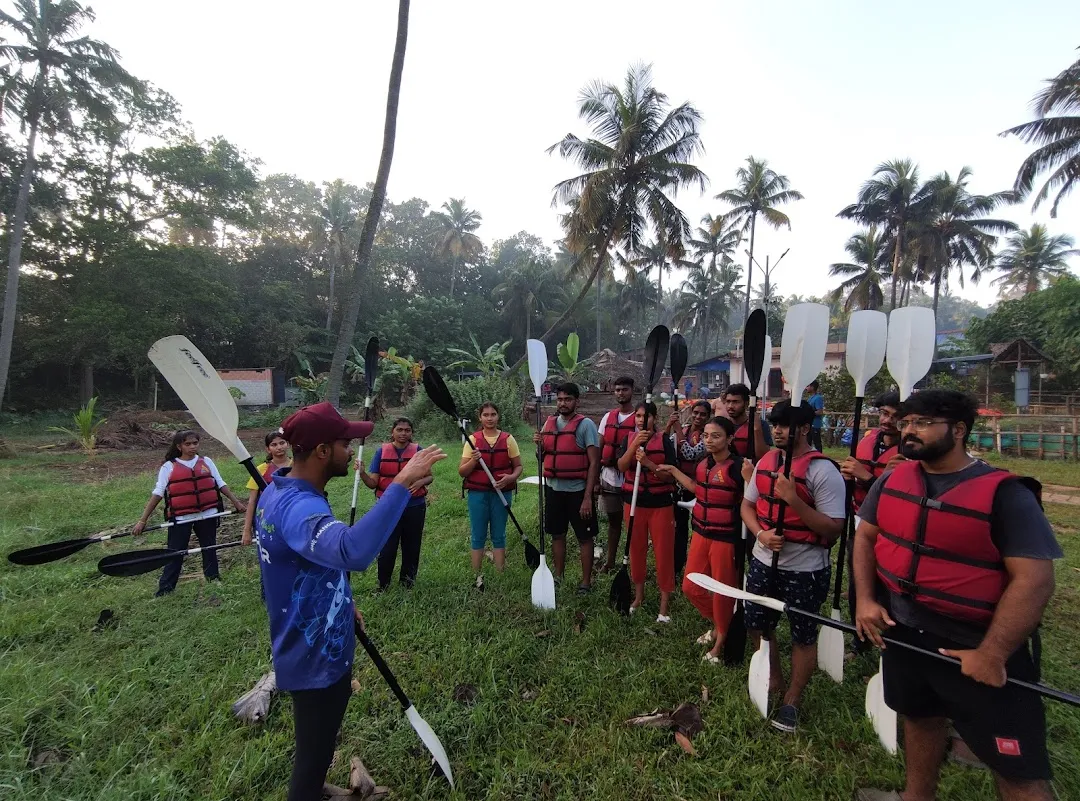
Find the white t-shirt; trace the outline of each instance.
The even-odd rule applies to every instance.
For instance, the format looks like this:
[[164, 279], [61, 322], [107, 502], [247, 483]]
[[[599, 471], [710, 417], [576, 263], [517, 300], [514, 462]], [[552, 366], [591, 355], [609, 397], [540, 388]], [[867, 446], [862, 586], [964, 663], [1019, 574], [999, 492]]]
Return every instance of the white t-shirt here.
[[[157, 481], [153, 490], [153, 495], [161, 498], [165, 496], [167, 485], [172, 472], [173, 461], [163, 463], [159, 470]], [[226, 482], [222, 478], [216, 466], [209, 457], [202, 457], [204, 462], [209, 469], [218, 489], [226, 486]], [[216, 514], [217, 510], [212, 509], [207, 511], [178, 516], [176, 522], [183, 522], [197, 519], [209, 515]], [[177, 459], [174, 461], [191, 469], [193, 469], [199, 457], [188, 460]]]
[[[809, 465], [806, 478], [808, 490], [814, 499], [815, 509], [828, 517], [839, 519], [845, 518], [845, 485], [841, 473], [833, 464], [818, 458]], [[810, 572], [822, 569], [830, 563], [829, 549], [808, 543], [785, 542], [780, 552], [778, 565], [781, 569], [798, 572]], [[757, 468], [744, 490], [744, 500], [755, 504], [759, 496], [756, 483]], [[771, 566], [773, 552], [756, 542], [752, 554], [761, 562]]]
[[[623, 480], [623, 475], [616, 467], [602, 467], [600, 474], [601, 484], [610, 487], [621, 488]], [[604, 433], [609, 412], [605, 412], [601, 420], [598, 430], [599, 435], [602, 439]], [[625, 414], [618, 412], [618, 424], [622, 424], [629, 418], [634, 416], [636, 412], [632, 411]]]

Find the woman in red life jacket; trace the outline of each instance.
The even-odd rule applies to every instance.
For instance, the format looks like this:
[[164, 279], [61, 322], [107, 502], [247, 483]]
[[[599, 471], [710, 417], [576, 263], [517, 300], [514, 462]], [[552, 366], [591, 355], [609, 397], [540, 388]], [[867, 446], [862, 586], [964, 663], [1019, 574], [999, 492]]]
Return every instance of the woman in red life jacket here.
[[[405, 588], [411, 588], [416, 581], [426, 510], [427, 485], [431, 483], [431, 476], [418, 485], [414, 485], [409, 502], [395, 529], [381, 551], [378, 560], [378, 592], [387, 589], [391, 583], [399, 547], [402, 555], [399, 581]], [[403, 468], [422, 449], [413, 440], [413, 424], [408, 418], [399, 417], [392, 424], [390, 441], [380, 446], [371, 461], [371, 473], [366, 472], [364, 464], [357, 459], [355, 466], [363, 483], [375, 491], [376, 499], [380, 498]]]
[[657, 471], [659, 464], [677, 464], [673, 440], [656, 428], [657, 408], [653, 403], [641, 402], [636, 409], [638, 432], [628, 441], [626, 452], [619, 458], [618, 466], [623, 475], [624, 517], [629, 518], [637, 465], [642, 464], [630, 544], [631, 578], [635, 585], [635, 598], [629, 611], [632, 615], [643, 603], [648, 544], [651, 537], [656, 567], [657, 582], [660, 592], [660, 607], [657, 623], [671, 623], [669, 612], [670, 597], [675, 588], [674, 567], [674, 518], [672, 496], [675, 485], [670, 476]]
[[[215, 544], [219, 518], [207, 518], [223, 509], [221, 495], [227, 497], [239, 513], [246, 512], [245, 504], [228, 488], [211, 459], [198, 455], [200, 434], [193, 430], [181, 430], [175, 434], [158, 474], [156, 485], [133, 532], [136, 536], [142, 532], [155, 508], [163, 498], [166, 502], [166, 518], [175, 524], [168, 529], [167, 548], [175, 550], [186, 550], [193, 530], [200, 546], [204, 548]], [[174, 560], [163, 569], [155, 596], [160, 597], [174, 590], [181, 572], [182, 560]], [[218, 564], [216, 551], [202, 551], [203, 575], [209, 580], [219, 580]]]
[[[268, 485], [270, 483], [272, 475], [280, 469], [291, 465], [291, 460], [288, 455], [288, 444], [280, 428], [265, 435], [264, 442], [267, 453], [265, 462], [258, 465], [256, 469]], [[246, 487], [250, 491], [245, 516], [242, 543], [248, 546], [253, 540], [253, 526], [254, 516], [260, 491], [254, 479], [249, 477]]]
[[[700, 400], [692, 404], [689, 424], [684, 427], [680, 425], [679, 417], [673, 414], [669, 419], [665, 431], [674, 437], [674, 443], [679, 462], [677, 467], [691, 479], [695, 476], [697, 465], [706, 455], [706, 447], [703, 437], [704, 429], [711, 416], [711, 408], [708, 402]], [[674, 554], [674, 568], [677, 581], [681, 578], [686, 561], [689, 538], [691, 511], [683, 507], [677, 505], [674, 509], [675, 525]], [[692, 491], [679, 490], [676, 496], [677, 501], [690, 501], [693, 497]]]
[[508, 511], [493, 488], [481, 464], [482, 459], [508, 504], [512, 504], [512, 494], [523, 468], [518, 444], [512, 435], [499, 429], [500, 412], [495, 403], [485, 402], [478, 411], [481, 429], [470, 436], [469, 442], [463, 445], [463, 452], [458, 471], [463, 480], [463, 489], [468, 491], [468, 505], [471, 533], [471, 566], [476, 577], [474, 586], [482, 591], [484, 587], [481, 569], [484, 551], [490, 533], [490, 537], [496, 569], [500, 573], [504, 571], [506, 532]]
[[[692, 512], [693, 533], [686, 565], [687, 573], [703, 573], [727, 585], [735, 585], [737, 581], [735, 542], [742, 535], [739, 515], [743, 495], [742, 458], [730, 452], [730, 442], [736, 431], [734, 424], [727, 418], [717, 417], [706, 423], [702, 437], [707, 455], [693, 466], [693, 474], [666, 464], [658, 466], [657, 471], [671, 476], [685, 489], [691, 492], [696, 502]], [[714, 644], [702, 658], [711, 664], [720, 664], [726, 634], [734, 611], [734, 600], [705, 590], [686, 578], [681, 585], [685, 594], [712, 627], [697, 639], [698, 644]]]

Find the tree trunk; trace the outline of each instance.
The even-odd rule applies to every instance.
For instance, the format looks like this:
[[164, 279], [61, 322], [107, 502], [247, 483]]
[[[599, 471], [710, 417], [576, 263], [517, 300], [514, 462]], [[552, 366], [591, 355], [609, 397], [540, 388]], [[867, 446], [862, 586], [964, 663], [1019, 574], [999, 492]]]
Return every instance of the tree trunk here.
[[332, 256], [330, 262], [329, 285], [329, 289], [326, 322], [325, 327], [327, 331], [331, 331], [333, 309], [334, 305], [335, 273], [335, 261]]
[[891, 292], [891, 309], [897, 308], [897, 285], [899, 274], [899, 269], [902, 241], [902, 235], [899, 230], [897, 232], [892, 265]]
[[531, 339], [531, 320], [532, 314], [531, 309], [526, 316], [526, 340]]
[[21, 253], [28, 209], [29, 195], [34, 167], [34, 152], [38, 127], [38, 118], [36, 113], [30, 122], [25, 155], [25, 161], [16, 202], [14, 217], [12, 222], [8, 269], [3, 310], [2, 324], [0, 324], [0, 409], [2, 406], [9, 372], [16, 314], [18, 286], [21, 266]]
[[935, 271], [933, 283], [933, 295], [932, 308], [936, 319], [939, 303], [940, 287], [943, 270], [939, 269]]
[[598, 273], [596, 281], [596, 335], [595, 352], [599, 352], [600, 348], [601, 330], [601, 306], [602, 292], [601, 288], [602, 282], [602, 276]]
[[[597, 260], [584, 285], [578, 295], [559, 317], [539, 339], [546, 344], [547, 339], [572, 316], [574, 312], [586, 296], [593, 283], [597, 277], [607, 256], [607, 252], [614, 237], [614, 230], [610, 229], [608, 233], [605, 242], [599, 251]], [[512, 375], [525, 363], [527, 356], [527, 351], [512, 365], [508, 369], [505, 374]]]
[[454, 295], [455, 273], [456, 272], [455, 268], [458, 260], [455, 256], [451, 261], [450, 268], [450, 290], [449, 295], [452, 300]]
[[326, 398], [336, 406], [339, 402], [347, 353], [354, 337], [376, 232], [386, 196], [386, 191], [395, 145], [397, 115], [408, 32], [410, 0], [399, 0], [399, 5], [396, 40], [389, 83], [382, 150], [377, 174], [356, 255], [353, 281], [339, 330], [326, 389]]
[[1039, 291], [1040, 282], [1038, 272], [1034, 271], [1029, 273], [1026, 287], [1025, 294], [1030, 294]]
[[752, 271], [755, 234], [756, 226], [756, 212], [752, 214], [751, 223], [751, 233], [748, 260], [747, 289], [744, 306], [744, 324], [749, 317], [750, 311], [750, 302]]
[[80, 395], [79, 400], [81, 406], [85, 407], [94, 396], [94, 365], [92, 361], [84, 360], [81, 366]]
[[666, 261], [662, 261], [659, 266], [658, 277], [658, 288], [657, 311], [657, 324], [663, 324], [663, 302], [662, 281], [664, 269], [666, 265]]

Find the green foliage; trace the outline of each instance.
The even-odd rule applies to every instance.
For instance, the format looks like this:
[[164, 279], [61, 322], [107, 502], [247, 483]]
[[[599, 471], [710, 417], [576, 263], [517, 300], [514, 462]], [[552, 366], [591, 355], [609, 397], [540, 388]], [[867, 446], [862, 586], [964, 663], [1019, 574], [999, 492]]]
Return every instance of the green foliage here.
[[292, 413], [293, 409], [286, 409], [273, 407], [254, 411], [240, 411], [239, 420], [239, 427], [246, 429], [257, 429], [265, 432], [279, 428], [287, 416]]
[[485, 349], [480, 346], [475, 336], [470, 332], [471, 350], [455, 348], [446, 348], [449, 354], [459, 356], [457, 360], [447, 365], [448, 370], [476, 371], [488, 377], [500, 375], [506, 372], [508, 368], [506, 354], [512, 340], [492, 344]]
[[101, 426], [106, 422], [106, 418], [95, 418], [95, 408], [98, 397], [92, 397], [86, 405], [73, 415], [74, 427], [49, 426], [49, 431], [67, 434], [86, 454], [93, 454], [95, 449], [97, 433]]
[[[518, 379], [499, 376], [487, 376], [461, 381], [448, 381], [447, 386], [455, 402], [459, 414], [470, 419], [470, 426], [479, 426], [478, 409], [482, 403], [491, 401], [496, 404], [500, 411], [501, 428], [512, 431], [522, 426], [521, 415], [526, 396], [524, 387]], [[433, 404], [422, 387], [404, 413], [412, 419], [423, 432], [425, 437], [460, 438], [460, 433], [452, 419]]]
[[298, 352], [296, 355], [301, 371], [307, 375], [292, 376], [291, 380], [301, 391], [300, 405], [305, 406], [317, 403], [324, 399], [326, 386], [328, 379], [328, 373], [315, 374], [308, 359]]
[[[819, 375], [819, 390], [825, 400], [825, 409], [830, 412], [854, 412], [855, 383], [845, 366], [830, 368]], [[868, 408], [875, 397], [894, 386], [887, 372], [883, 368], [867, 383], [864, 408]]]
[[579, 349], [579, 338], [577, 332], [571, 332], [568, 336], [566, 342], [557, 344], [557, 362], [552, 363], [551, 367], [565, 381], [581, 384], [588, 383], [590, 369], [588, 363], [578, 361]]
[[237, 387], [231, 385], [228, 389], [230, 396], [235, 400], [240, 400], [246, 396], [246, 393], [245, 393]]

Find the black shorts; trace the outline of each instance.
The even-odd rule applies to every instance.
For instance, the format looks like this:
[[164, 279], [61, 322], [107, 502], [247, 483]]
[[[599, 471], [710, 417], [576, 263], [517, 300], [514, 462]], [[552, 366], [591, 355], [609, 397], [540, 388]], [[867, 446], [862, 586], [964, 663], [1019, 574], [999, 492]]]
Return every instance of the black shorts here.
[[[751, 554], [747, 576], [747, 591], [760, 595], [774, 595], [792, 607], [818, 613], [828, 597], [831, 572], [831, 565], [816, 571], [804, 572], [779, 569], [774, 593], [771, 565], [766, 565]], [[753, 631], [770, 632], [775, 629], [780, 619], [781, 612], [753, 603], [747, 603], [744, 608], [744, 621], [746, 629]], [[817, 641], [819, 625], [810, 618], [788, 610], [786, 614], [789, 622], [793, 643], [804, 646], [814, 645]]]
[[544, 493], [545, 532], [553, 540], [565, 539], [568, 526], [572, 526], [579, 543], [594, 540], [595, 511], [591, 519], [585, 519], [580, 516], [580, 508], [585, 497], [585, 490], [572, 492], [556, 491], [545, 484]]
[[[1051, 770], [1046, 745], [1046, 724], [1042, 700], [1037, 694], [1009, 685], [998, 689], [963, 676], [959, 668], [891, 645], [883, 653], [883, 683], [886, 703], [899, 714], [914, 718], [945, 717], [951, 719], [956, 730], [977, 757], [993, 771], [1010, 780], [1050, 780]], [[936, 652], [938, 648], [956, 649], [964, 647], [930, 633], [923, 633], [899, 624], [889, 630], [888, 635]], [[1006, 662], [1008, 676], [1033, 682], [1037, 680], [1036, 669], [1026, 645]]]

